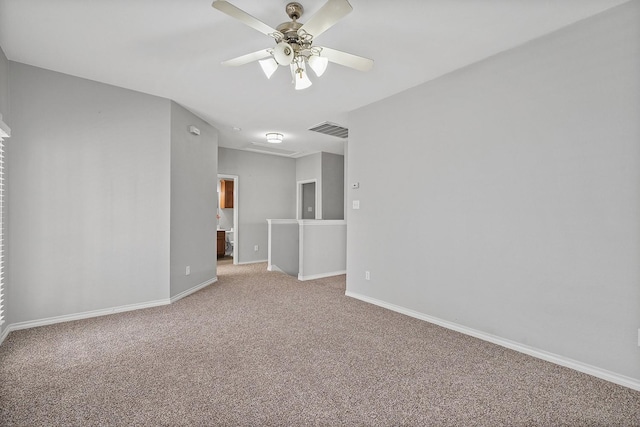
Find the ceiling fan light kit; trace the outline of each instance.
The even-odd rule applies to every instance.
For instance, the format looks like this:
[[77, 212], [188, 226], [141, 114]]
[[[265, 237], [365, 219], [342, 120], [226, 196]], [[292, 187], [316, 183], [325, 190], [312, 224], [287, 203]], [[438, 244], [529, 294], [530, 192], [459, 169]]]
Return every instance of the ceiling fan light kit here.
[[312, 83], [308, 76], [306, 64], [311, 68], [318, 77], [322, 76], [326, 70], [329, 62], [335, 63], [362, 71], [369, 71], [373, 65], [373, 61], [369, 59], [325, 47], [312, 46], [313, 40], [352, 11], [352, 7], [347, 0], [329, 0], [304, 24], [297, 22], [304, 12], [302, 5], [296, 2], [288, 3], [285, 10], [291, 21], [280, 24], [274, 29], [225, 0], [214, 0], [212, 7], [273, 38], [276, 42], [275, 47], [258, 51], [222, 62], [228, 66], [240, 66], [257, 60], [268, 79], [274, 74], [278, 66], [289, 66], [293, 77], [293, 83], [296, 90], [300, 90], [310, 87]]

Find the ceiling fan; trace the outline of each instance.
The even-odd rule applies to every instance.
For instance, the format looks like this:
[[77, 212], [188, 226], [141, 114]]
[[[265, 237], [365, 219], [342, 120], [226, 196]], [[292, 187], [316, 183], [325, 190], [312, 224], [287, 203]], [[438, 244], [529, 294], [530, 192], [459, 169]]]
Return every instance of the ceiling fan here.
[[373, 65], [373, 60], [326, 47], [313, 46], [314, 38], [323, 33], [352, 11], [352, 7], [347, 0], [328, 0], [304, 25], [298, 22], [304, 11], [303, 7], [300, 3], [292, 2], [288, 3], [285, 10], [291, 21], [282, 23], [274, 29], [225, 0], [214, 0], [212, 7], [273, 38], [276, 43], [275, 47], [260, 50], [225, 61], [221, 64], [228, 66], [240, 66], [257, 60], [268, 79], [271, 77], [279, 66], [290, 67], [295, 89], [300, 90], [310, 87], [312, 83], [307, 74], [307, 65], [319, 77], [324, 73], [329, 62], [335, 63], [361, 71], [369, 71]]

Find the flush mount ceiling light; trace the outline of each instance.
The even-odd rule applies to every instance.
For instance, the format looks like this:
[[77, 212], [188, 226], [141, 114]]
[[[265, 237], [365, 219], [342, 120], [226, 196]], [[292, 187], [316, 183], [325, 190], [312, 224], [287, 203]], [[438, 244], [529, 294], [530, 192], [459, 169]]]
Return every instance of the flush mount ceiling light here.
[[288, 3], [285, 10], [287, 14], [292, 21], [283, 23], [274, 29], [238, 8], [225, 0], [215, 0], [212, 5], [216, 9], [273, 38], [277, 42], [274, 48], [264, 49], [222, 62], [228, 66], [240, 66], [257, 60], [269, 80], [279, 66], [290, 66], [295, 89], [300, 90], [310, 87], [312, 83], [308, 76], [307, 68], [311, 68], [318, 78], [323, 75], [329, 62], [335, 63], [361, 71], [369, 71], [373, 65], [373, 60], [325, 47], [312, 46], [313, 39], [324, 32], [353, 10], [348, 0], [329, 0], [304, 24], [297, 22], [304, 12], [302, 5], [296, 2]]
[[283, 134], [277, 133], [267, 133], [266, 136], [267, 142], [277, 144], [277, 143], [281, 143], [283, 140]]

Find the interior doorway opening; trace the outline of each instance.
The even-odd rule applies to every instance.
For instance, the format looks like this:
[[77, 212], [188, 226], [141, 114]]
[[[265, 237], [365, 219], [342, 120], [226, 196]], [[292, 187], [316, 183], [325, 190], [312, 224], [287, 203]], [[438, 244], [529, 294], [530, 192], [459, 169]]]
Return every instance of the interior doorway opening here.
[[[223, 238], [224, 242], [221, 244], [218, 239], [218, 258], [233, 257], [233, 265], [239, 264], [239, 237], [240, 233], [239, 214], [239, 177], [236, 175], [222, 174], [218, 174], [217, 221], [217, 239]], [[226, 185], [221, 181], [230, 181], [232, 185]], [[229, 198], [229, 190], [233, 193], [231, 198]], [[222, 257], [219, 251], [223, 251]]]
[[322, 219], [322, 212], [321, 199], [319, 195], [321, 191], [320, 187], [316, 179], [301, 181], [297, 181], [297, 210], [296, 219]]
[[303, 219], [315, 219], [316, 211], [315, 195], [316, 193], [315, 182], [311, 182], [302, 184], [302, 207], [303, 207], [301, 215]]

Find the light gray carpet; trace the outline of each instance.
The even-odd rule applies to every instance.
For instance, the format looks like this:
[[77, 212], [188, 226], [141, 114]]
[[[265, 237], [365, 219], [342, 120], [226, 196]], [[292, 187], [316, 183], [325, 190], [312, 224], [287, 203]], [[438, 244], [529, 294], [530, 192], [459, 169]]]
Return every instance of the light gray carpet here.
[[13, 332], [0, 348], [0, 426], [164, 425], [281, 426], [319, 425], [428, 426], [640, 426], [640, 393], [344, 296], [344, 277], [301, 282], [283, 274], [267, 272], [265, 264], [238, 266], [220, 262], [218, 283], [168, 306]]

